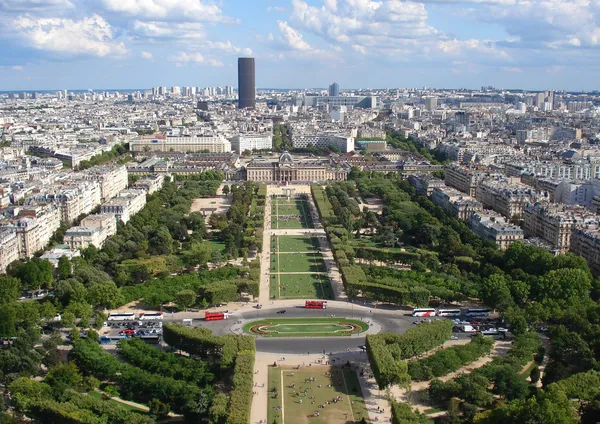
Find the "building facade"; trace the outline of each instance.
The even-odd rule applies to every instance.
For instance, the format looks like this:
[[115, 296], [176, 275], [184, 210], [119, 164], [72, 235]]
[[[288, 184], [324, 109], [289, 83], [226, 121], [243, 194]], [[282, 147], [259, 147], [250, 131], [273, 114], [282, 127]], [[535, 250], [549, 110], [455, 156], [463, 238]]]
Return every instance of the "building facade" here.
[[351, 168], [345, 165], [335, 164], [329, 160], [309, 159], [311, 160], [296, 160], [289, 153], [285, 152], [280, 157], [278, 161], [264, 160], [254, 160], [248, 164], [246, 168], [247, 178], [249, 181], [272, 182], [279, 182], [283, 181], [290, 182], [335, 181], [341, 181], [346, 180]]
[[211, 136], [194, 136], [179, 136], [169, 137], [165, 136], [143, 137], [130, 142], [130, 150], [133, 152], [182, 152], [180, 153], [193, 152], [225, 153], [231, 151], [231, 142], [221, 135]]
[[268, 150], [272, 149], [273, 135], [270, 133], [256, 134], [241, 134], [234, 136], [231, 140], [231, 147], [236, 153], [240, 154], [247, 150]]

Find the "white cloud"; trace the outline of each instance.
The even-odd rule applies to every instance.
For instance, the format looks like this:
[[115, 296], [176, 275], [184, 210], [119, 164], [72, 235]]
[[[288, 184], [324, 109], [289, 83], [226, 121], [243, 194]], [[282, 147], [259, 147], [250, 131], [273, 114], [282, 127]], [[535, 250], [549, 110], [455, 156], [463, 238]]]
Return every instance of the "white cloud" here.
[[295, 50], [306, 51], [310, 51], [314, 49], [304, 40], [302, 34], [293, 28], [285, 21], [278, 21], [278, 25], [280, 30], [282, 34], [283, 39], [286, 45]]
[[143, 21], [135, 20], [130, 29], [131, 34], [136, 37], [142, 37], [156, 39], [174, 39], [187, 42], [196, 42], [205, 38], [206, 33], [204, 27], [201, 23], [193, 22], [172, 23], [157, 21]]
[[14, 71], [19, 71], [23, 70], [23, 66], [17, 65], [13, 66], [10, 68]]
[[208, 58], [204, 57], [201, 53], [197, 52], [192, 52], [188, 53], [184, 52], [179, 52], [178, 54], [170, 56], [168, 59], [173, 62], [176, 62], [176, 66], [179, 67], [183, 66], [184, 64], [191, 63], [205, 64], [211, 66], [216, 67], [225, 66], [222, 62], [216, 59], [212, 58]]
[[283, 7], [279, 6], [268, 6], [266, 10], [267, 10], [268, 13], [281, 13], [285, 11], [285, 10]]
[[143, 51], [141, 53], [141, 57], [144, 59], [149, 60], [153, 59], [153, 56], [151, 52]]
[[206, 41], [205, 45], [210, 49], [219, 50], [223, 51], [223, 52], [239, 54], [241, 53], [245, 55], [251, 55], [253, 51], [249, 48], [241, 48], [234, 45], [229, 40], [224, 42], [220, 42]]
[[237, 20], [224, 16], [221, 10], [217, 5], [199, 0], [101, 0], [106, 10], [129, 17], [133, 17], [144, 20], [163, 21], [173, 21], [196, 22], [200, 21], [215, 22], [237, 22]]
[[517, 73], [521, 73], [522, 71], [522, 69], [518, 67], [501, 67], [500, 69], [505, 72]]
[[29, 13], [34, 12], [55, 11], [63, 9], [72, 9], [74, 6], [70, 0], [0, 0], [0, 11], [11, 12], [27, 12]]
[[28, 17], [20, 17], [12, 21], [12, 26], [16, 36], [22, 39], [27, 44], [36, 49], [59, 54], [72, 55], [86, 55], [102, 57], [110, 55], [123, 56], [128, 52], [124, 44], [115, 40], [111, 26], [100, 15], [94, 15], [77, 21], [60, 18], [49, 18], [35, 19]]

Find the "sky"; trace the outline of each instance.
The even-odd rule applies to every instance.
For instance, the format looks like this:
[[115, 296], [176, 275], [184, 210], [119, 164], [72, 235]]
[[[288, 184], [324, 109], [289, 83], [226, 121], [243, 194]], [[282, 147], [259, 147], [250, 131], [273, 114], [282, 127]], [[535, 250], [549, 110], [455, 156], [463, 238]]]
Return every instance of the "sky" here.
[[184, 0], [0, 0], [0, 90], [99, 89], [149, 88], [155, 86], [237, 86], [237, 58], [243, 56], [256, 57], [256, 85], [260, 88], [306, 88], [325, 87], [335, 80], [342, 89], [363, 88], [429, 87], [440, 88], [477, 88], [490, 85], [500, 88], [586, 90], [596, 90], [600, 66], [600, 0]]

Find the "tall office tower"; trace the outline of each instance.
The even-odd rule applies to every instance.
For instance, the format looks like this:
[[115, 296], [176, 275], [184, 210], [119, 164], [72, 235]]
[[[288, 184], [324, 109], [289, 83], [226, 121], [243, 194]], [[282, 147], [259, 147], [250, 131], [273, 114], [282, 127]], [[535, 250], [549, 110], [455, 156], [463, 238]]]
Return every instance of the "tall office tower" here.
[[329, 92], [328, 90], [329, 96], [339, 96], [339, 85], [335, 82], [330, 85], [329, 86]]
[[63, 98], [66, 99], [67, 97], [67, 89], [64, 89], [63, 92]]
[[545, 93], [541, 92], [542, 93], [537, 93], [536, 96], [535, 104], [538, 108], [542, 109], [544, 105], [545, 101]]
[[547, 91], [543, 94], [545, 94], [545, 103], [548, 103], [547, 108], [550, 108], [547, 110], [553, 110], [554, 106], [554, 92], [553, 90], [551, 91]]
[[437, 107], [437, 98], [435, 97], [430, 97], [425, 99], [425, 107], [428, 111], [432, 111], [436, 109]]
[[181, 94], [181, 90], [179, 86], [172, 86], [171, 90], [171, 94], [175, 95], [179, 95]]
[[255, 84], [255, 62], [254, 58], [238, 58], [238, 85], [239, 107], [240, 109], [247, 108], [255, 108], [255, 97], [256, 93]]
[[159, 86], [159, 95], [166, 95], [167, 90], [165, 86], [161, 86], [160, 88]]
[[233, 95], [233, 88], [230, 86], [226, 86], [225, 89], [225, 95], [228, 97], [232, 97]]

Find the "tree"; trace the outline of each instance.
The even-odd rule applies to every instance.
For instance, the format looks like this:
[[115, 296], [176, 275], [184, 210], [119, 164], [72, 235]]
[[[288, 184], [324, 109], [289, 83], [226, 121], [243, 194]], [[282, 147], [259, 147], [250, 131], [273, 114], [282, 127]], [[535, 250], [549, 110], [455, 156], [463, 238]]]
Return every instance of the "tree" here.
[[165, 417], [168, 415], [170, 408], [168, 404], [164, 403], [159, 400], [155, 398], [148, 403], [150, 413], [160, 419]]
[[15, 329], [16, 321], [16, 312], [14, 308], [9, 306], [2, 306], [0, 309], [0, 337], [12, 337], [16, 335], [16, 327]]
[[185, 263], [189, 266], [204, 265], [210, 260], [211, 256], [211, 245], [207, 242], [192, 242], [188, 250], [183, 253]]
[[157, 229], [149, 240], [149, 248], [152, 253], [158, 255], [169, 254], [173, 253], [173, 239], [167, 227], [162, 226]]
[[47, 288], [51, 286], [53, 282], [53, 269], [51, 264], [47, 261], [34, 257], [34, 258], [18, 266], [14, 271], [16, 277], [19, 278], [25, 287], [31, 290], [39, 290], [43, 288]]
[[57, 272], [59, 276], [60, 279], [63, 280], [67, 278], [71, 275], [72, 267], [70, 260], [65, 256], [61, 256], [58, 262], [57, 268]]
[[75, 315], [71, 312], [64, 312], [61, 317], [61, 322], [64, 327], [71, 327], [74, 325], [75, 321]]
[[537, 365], [533, 365], [535, 366], [531, 369], [530, 376], [530, 382], [534, 384], [538, 382], [540, 378], [540, 370], [538, 366]]
[[67, 362], [69, 363], [57, 365], [51, 369], [44, 380], [45, 383], [57, 389], [61, 389], [57, 392], [61, 392], [67, 389], [73, 389], [77, 390], [81, 388], [83, 378], [74, 362]]
[[182, 309], [186, 310], [190, 307], [195, 304], [197, 296], [193, 290], [184, 290], [179, 292], [175, 296], [175, 303]]
[[0, 275], [0, 305], [3, 305], [11, 303], [17, 300], [19, 296], [21, 283], [19, 279], [5, 275]]
[[116, 307], [117, 305], [121, 303], [121, 296], [119, 290], [114, 282], [110, 281], [111, 282], [93, 284], [88, 288], [87, 295], [87, 299], [90, 304], [96, 307], [102, 307], [109, 309]]
[[222, 192], [226, 197], [230, 192], [230, 190], [228, 185], [224, 185], [223, 190], [222, 188]]

